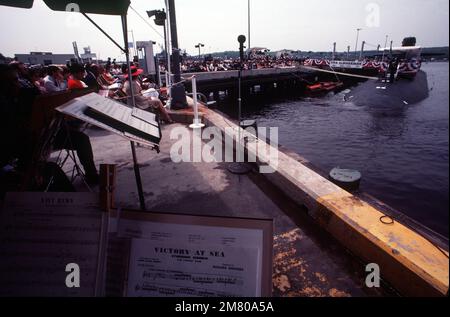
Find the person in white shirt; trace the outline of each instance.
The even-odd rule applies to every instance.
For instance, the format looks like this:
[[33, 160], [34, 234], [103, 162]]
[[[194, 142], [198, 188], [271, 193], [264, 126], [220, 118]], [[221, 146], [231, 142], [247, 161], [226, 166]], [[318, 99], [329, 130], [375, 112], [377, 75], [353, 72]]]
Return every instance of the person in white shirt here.
[[44, 78], [44, 87], [47, 93], [51, 93], [63, 91], [65, 90], [61, 82], [63, 79], [62, 70], [58, 67], [53, 65], [48, 67], [47, 71], [48, 75]]
[[[135, 102], [137, 107], [144, 110], [152, 108], [160, 114], [165, 122], [169, 123], [173, 123], [173, 121], [170, 117], [159, 98], [149, 97], [144, 96], [142, 88], [139, 82], [139, 75], [143, 73], [143, 70], [133, 66], [131, 67], [132, 75], [132, 84]], [[132, 106], [132, 93], [130, 83], [128, 79], [128, 75], [125, 75], [126, 81], [123, 86], [123, 90], [128, 97], [127, 99], [128, 105]]]

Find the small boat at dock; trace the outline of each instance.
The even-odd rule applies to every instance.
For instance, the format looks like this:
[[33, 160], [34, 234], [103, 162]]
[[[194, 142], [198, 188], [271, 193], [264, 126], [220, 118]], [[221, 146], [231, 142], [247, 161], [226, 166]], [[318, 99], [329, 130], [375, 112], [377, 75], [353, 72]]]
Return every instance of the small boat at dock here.
[[339, 81], [337, 82], [319, 82], [315, 84], [307, 85], [306, 88], [306, 93], [316, 95], [321, 94], [326, 94], [330, 92], [332, 92], [342, 87], [343, 86], [343, 82]]

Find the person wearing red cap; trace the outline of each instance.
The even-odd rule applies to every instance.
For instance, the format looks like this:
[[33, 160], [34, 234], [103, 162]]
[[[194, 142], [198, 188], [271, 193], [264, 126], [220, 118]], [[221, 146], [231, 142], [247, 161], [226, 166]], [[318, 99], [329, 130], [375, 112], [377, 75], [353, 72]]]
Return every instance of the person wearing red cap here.
[[[155, 110], [160, 114], [165, 122], [169, 123], [173, 123], [173, 121], [170, 117], [161, 101], [156, 98], [149, 98], [142, 95], [142, 89], [141, 85], [139, 81], [139, 77], [143, 72], [143, 70], [136, 67], [137, 66], [131, 66], [132, 77], [132, 81], [135, 104], [139, 108], [144, 110], [153, 108]], [[128, 101], [128, 105], [132, 105], [132, 93], [129, 79], [124, 84], [123, 89], [124, 93], [128, 96], [127, 101]], [[128, 79], [128, 75], [127, 73], [124, 78]]]

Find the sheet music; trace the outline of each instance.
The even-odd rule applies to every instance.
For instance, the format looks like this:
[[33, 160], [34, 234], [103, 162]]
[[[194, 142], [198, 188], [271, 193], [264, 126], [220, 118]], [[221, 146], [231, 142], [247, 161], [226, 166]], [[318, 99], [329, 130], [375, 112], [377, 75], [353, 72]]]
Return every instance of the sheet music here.
[[153, 240], [133, 239], [131, 244], [130, 263], [128, 282], [127, 296], [138, 297], [142, 296], [149, 297], [167, 296], [172, 297], [250, 297], [255, 296], [256, 286], [256, 276], [254, 272], [257, 265], [259, 249], [254, 248], [250, 249], [200, 245], [196, 246], [188, 243], [166, 244]]
[[160, 138], [160, 133], [157, 122], [153, 120], [151, 124], [141, 119], [137, 118], [132, 115], [133, 109], [117, 102], [111, 99], [99, 97], [90, 99], [86, 102], [87, 106], [99, 112], [123, 123], [138, 130], [150, 135]]
[[136, 107], [135, 107], [132, 112], [132, 116], [133, 116], [144, 121], [153, 125], [157, 124], [156, 123], [156, 115], [148, 111], [143, 110]]
[[[99, 209], [99, 199], [97, 194], [85, 193], [8, 193], [5, 201], [0, 220], [0, 296], [94, 296], [96, 289], [96, 279], [98, 267], [98, 258], [100, 246], [100, 238], [103, 213]], [[66, 278], [69, 273], [65, 271], [68, 263], [75, 263], [79, 265], [80, 271], [80, 288], [67, 288], [66, 283]]]
[[109, 86], [108, 87], [109, 90], [119, 89], [123, 86], [119, 83], [115, 83]]
[[261, 296], [262, 257], [262, 245], [263, 233], [259, 230], [191, 225], [159, 223], [154, 222], [130, 220], [121, 218], [117, 226], [119, 237], [132, 239], [129, 266], [129, 277], [127, 291], [127, 296], [241, 296], [256, 297]]
[[62, 106], [56, 109], [65, 114], [81, 120], [87, 123], [92, 124], [98, 127], [114, 133], [119, 135], [124, 136], [124, 133], [120, 131], [102, 123], [99, 121], [92, 118], [88, 116], [83, 112], [88, 108], [84, 101], [80, 100], [77, 98]]
[[64, 114], [68, 115], [81, 120], [84, 122], [88, 123], [113, 133], [130, 140], [130, 137], [134, 141], [151, 146], [155, 144], [132, 134], [123, 132], [101, 122], [85, 114], [86, 109], [88, 108], [87, 103], [94, 102], [98, 97], [106, 99], [94, 93], [92, 93], [79, 98], [77, 98], [62, 106], [57, 108], [57, 110]]

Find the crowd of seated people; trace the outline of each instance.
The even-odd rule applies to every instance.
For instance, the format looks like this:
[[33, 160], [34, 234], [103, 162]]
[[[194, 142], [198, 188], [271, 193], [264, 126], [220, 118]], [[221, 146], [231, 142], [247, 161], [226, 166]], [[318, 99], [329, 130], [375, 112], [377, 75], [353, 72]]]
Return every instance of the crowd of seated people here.
[[[226, 59], [220, 58], [207, 58], [203, 59], [185, 58], [182, 63], [181, 68], [183, 73], [206, 72], [216, 72], [234, 70], [239, 70], [241, 66], [239, 58]], [[245, 70], [293, 67], [300, 65], [302, 60], [286, 56], [279, 57], [264, 55], [243, 60], [242, 67]], [[162, 63], [159, 68], [163, 72], [165, 71], [165, 67]]]
[[[24, 167], [30, 164], [31, 152], [34, 144], [27, 144], [24, 134], [32, 119], [33, 105], [37, 98], [44, 98], [75, 91], [108, 91], [107, 96], [126, 104], [131, 105], [131, 87], [128, 77], [128, 66], [109, 61], [104, 65], [72, 63], [74, 64], [45, 66], [39, 65], [27, 65], [18, 61], [14, 61], [7, 65], [0, 63], [0, 101], [1, 137], [0, 183], [3, 191], [4, 180], [7, 175], [25, 173]], [[94, 157], [89, 137], [80, 128], [80, 121], [66, 118], [64, 128], [60, 128], [53, 140], [52, 149], [56, 151], [61, 149], [74, 150], [85, 172], [86, 180], [89, 184], [98, 184], [99, 176], [94, 161]], [[143, 75], [143, 71], [136, 65], [131, 66], [132, 78], [132, 84], [136, 107], [158, 114], [162, 120], [168, 123], [173, 122], [164, 106], [163, 101], [167, 100], [164, 89], [160, 89], [148, 78]], [[42, 178], [51, 174], [53, 179], [58, 174], [59, 184], [58, 191], [73, 190], [60, 168], [49, 163], [42, 166]]]
[[[132, 78], [130, 84], [128, 66], [109, 60], [104, 64], [93, 64], [69, 63], [65, 65], [27, 65], [18, 61], [14, 61], [7, 65], [0, 64], [0, 99], [1, 137], [1, 145], [0, 175], [2, 186], [5, 175], [12, 171], [25, 173], [24, 167], [31, 163], [33, 144], [27, 144], [25, 133], [32, 119], [33, 105], [38, 98], [81, 90], [92, 91], [107, 91], [107, 96], [130, 106], [133, 99], [137, 107], [158, 114], [161, 119], [169, 124], [173, 122], [164, 105], [167, 89], [161, 88], [154, 84], [151, 79], [145, 76], [137, 63], [133, 63], [130, 69]], [[55, 135], [52, 141], [51, 148], [55, 151], [63, 149], [75, 151], [84, 170], [87, 182], [91, 184], [98, 184], [99, 178], [89, 137], [80, 128], [80, 121], [65, 118], [66, 122]], [[210, 59], [206, 60], [186, 59], [182, 62], [182, 72], [211, 72], [236, 70], [241, 67], [239, 59]], [[278, 58], [265, 56], [261, 58], [248, 59], [242, 64], [243, 69], [256, 69], [294, 66], [298, 62], [288, 57]], [[44, 179], [51, 173], [53, 178], [57, 175], [64, 191], [72, 188], [64, 178], [60, 168], [49, 163], [43, 166], [41, 175]], [[164, 64], [160, 68], [164, 70]]]
[[[23, 180], [33, 162], [36, 142], [31, 136], [31, 127], [33, 120], [34, 107], [36, 100], [46, 98], [74, 90], [87, 88], [88, 86], [85, 82], [85, 69], [83, 65], [76, 64], [68, 66], [28, 66], [23, 63], [15, 61], [8, 65], [0, 64], [0, 117], [1, 121], [0, 144], [1, 148], [0, 167], [0, 178], [1, 192], [20, 189], [18, 183]], [[55, 132], [55, 136], [52, 140], [51, 148], [54, 152], [63, 149], [75, 151], [84, 170], [85, 180], [91, 185], [98, 184], [99, 178], [89, 137], [80, 130], [80, 123], [75, 120], [65, 119], [67, 124], [61, 125]], [[72, 191], [73, 187], [60, 168], [55, 163], [43, 162], [37, 171], [36, 179], [42, 180], [33, 187], [25, 190], [45, 190]], [[50, 186], [46, 185], [47, 181]]]

